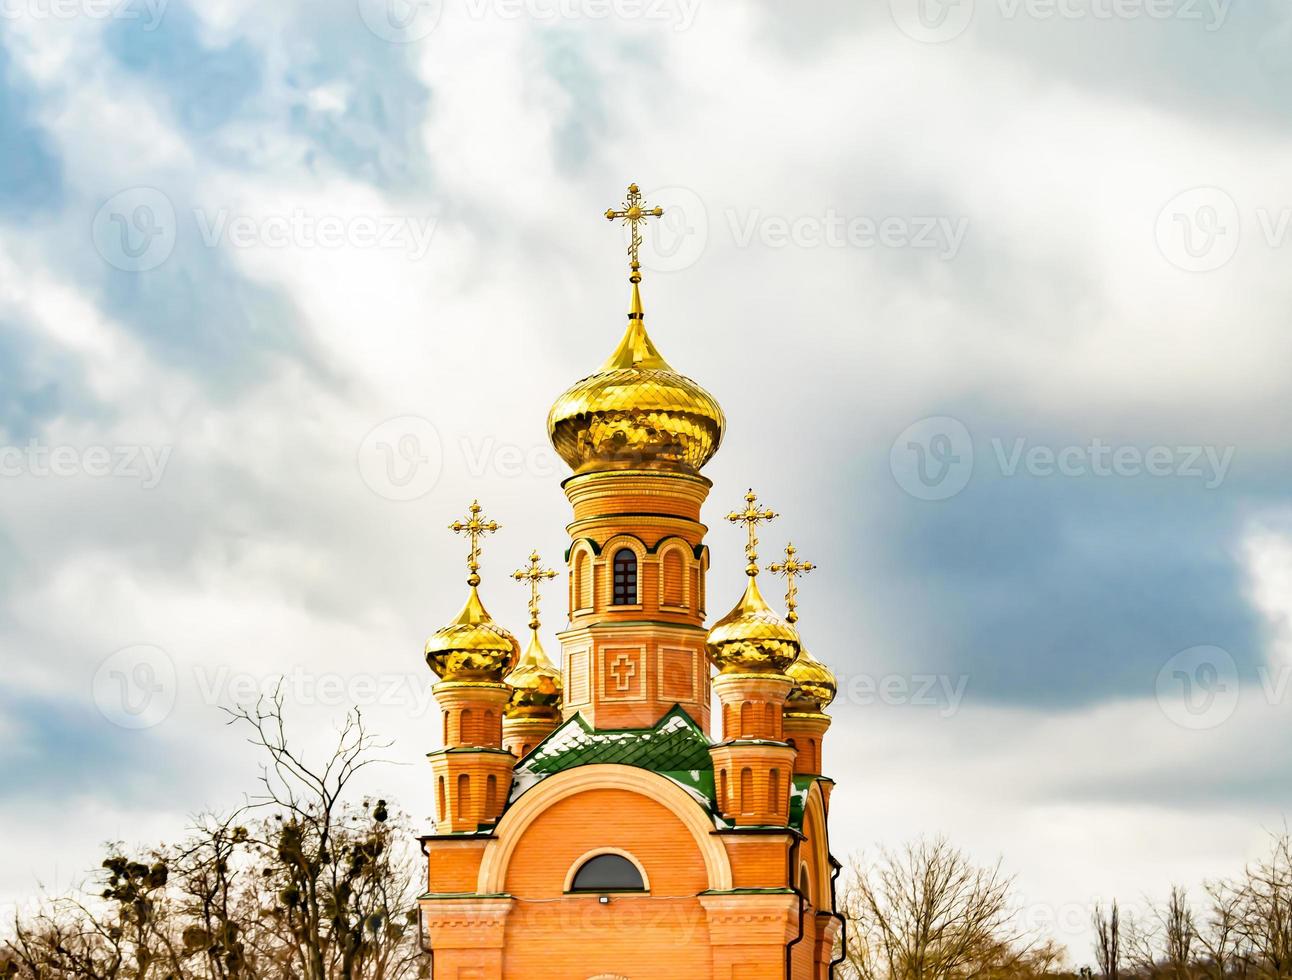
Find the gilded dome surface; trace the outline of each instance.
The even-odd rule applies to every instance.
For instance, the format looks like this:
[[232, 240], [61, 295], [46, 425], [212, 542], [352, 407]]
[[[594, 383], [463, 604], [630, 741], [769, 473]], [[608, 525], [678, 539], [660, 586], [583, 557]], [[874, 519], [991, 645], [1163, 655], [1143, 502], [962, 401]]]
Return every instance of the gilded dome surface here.
[[513, 689], [505, 713], [507, 717], [530, 717], [559, 718], [563, 685], [561, 673], [548, 657], [542, 646], [536, 630], [532, 630], [530, 641], [516, 666], [503, 680]]
[[707, 646], [711, 660], [721, 673], [785, 673], [799, 655], [799, 638], [795, 628], [767, 605], [758, 588], [756, 577], [750, 575], [745, 592], [735, 608], [712, 627], [707, 636]]
[[548, 435], [556, 451], [576, 473], [618, 469], [657, 469], [697, 473], [719, 449], [725, 426], [725, 415], [714, 397], [692, 380], [674, 371], [655, 348], [645, 331], [634, 284], [634, 307], [626, 334], [616, 350], [598, 372], [578, 382], [557, 398], [548, 416]]
[[472, 585], [467, 603], [451, 622], [438, 630], [428, 639], [425, 649], [427, 663], [443, 681], [481, 681], [497, 683], [511, 668], [519, 656], [519, 644], [512, 634], [493, 620], [482, 605], [477, 589]]
[[786, 669], [786, 673], [795, 683], [788, 697], [786, 709], [792, 711], [820, 712], [834, 700], [837, 692], [837, 680], [828, 667], [814, 657], [804, 648], [800, 647], [799, 657]]

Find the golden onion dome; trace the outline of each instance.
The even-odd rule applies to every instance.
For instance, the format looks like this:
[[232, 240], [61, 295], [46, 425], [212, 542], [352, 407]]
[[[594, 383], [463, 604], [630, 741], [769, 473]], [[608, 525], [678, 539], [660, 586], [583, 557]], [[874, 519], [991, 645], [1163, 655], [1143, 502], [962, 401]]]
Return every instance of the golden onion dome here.
[[467, 603], [451, 622], [437, 630], [427, 641], [425, 651], [428, 665], [444, 681], [472, 681], [497, 683], [512, 667], [520, 653], [518, 642], [512, 634], [493, 620], [483, 606], [476, 587], [472, 583]]
[[797, 632], [793, 625], [774, 612], [763, 598], [758, 587], [756, 576], [750, 575], [746, 590], [733, 610], [715, 624], [708, 633], [706, 642], [711, 660], [721, 673], [785, 673], [799, 655], [800, 646]]
[[786, 709], [790, 711], [811, 712], [820, 712], [834, 700], [837, 692], [837, 680], [828, 667], [811, 655], [807, 649], [800, 646], [799, 656], [784, 672], [795, 682], [787, 701]]
[[548, 433], [555, 450], [577, 474], [604, 470], [645, 468], [696, 474], [719, 449], [725, 426], [725, 415], [715, 398], [694, 381], [676, 372], [659, 353], [645, 331], [638, 287], [634, 281], [628, 328], [619, 346], [598, 372], [578, 382], [557, 398], [548, 415]]
[[508, 717], [537, 717], [559, 719], [563, 687], [562, 675], [543, 649], [537, 630], [531, 630], [530, 641], [513, 670], [503, 680], [513, 689], [504, 713]]

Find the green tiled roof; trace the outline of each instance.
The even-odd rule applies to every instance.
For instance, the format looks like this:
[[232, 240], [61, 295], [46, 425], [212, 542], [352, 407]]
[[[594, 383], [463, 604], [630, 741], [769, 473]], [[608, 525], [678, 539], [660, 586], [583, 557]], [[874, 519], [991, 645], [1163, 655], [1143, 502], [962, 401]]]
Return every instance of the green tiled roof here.
[[[578, 766], [593, 764], [616, 764], [632, 766], [658, 773], [678, 784], [711, 813], [719, 827], [729, 826], [716, 812], [716, 793], [709, 739], [691, 717], [679, 706], [674, 706], [654, 727], [642, 729], [595, 730], [577, 713], [554, 731], [517, 764], [510, 798], [512, 802], [547, 776]], [[817, 777], [796, 775], [793, 780], [790, 802], [789, 825], [801, 831], [807, 795]]]
[[621, 764], [645, 769], [664, 775], [692, 793], [707, 808], [712, 809], [714, 797], [714, 779], [708, 739], [699, 727], [681, 707], [673, 707], [654, 727], [646, 729], [594, 730], [580, 715], [576, 715], [553, 732], [516, 766], [512, 795], [514, 799], [544, 777], [577, 766], [592, 764]]

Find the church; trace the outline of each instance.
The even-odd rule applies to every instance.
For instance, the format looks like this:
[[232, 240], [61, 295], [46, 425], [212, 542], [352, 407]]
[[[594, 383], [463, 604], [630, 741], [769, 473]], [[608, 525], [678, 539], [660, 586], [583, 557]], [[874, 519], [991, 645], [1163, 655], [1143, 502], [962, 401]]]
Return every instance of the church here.
[[[713, 484], [700, 472], [720, 447], [726, 423], [722, 408], [704, 388], [669, 365], [646, 333], [640, 289], [641, 224], [663, 212], [645, 205], [635, 184], [622, 207], [605, 213], [630, 228], [630, 309], [623, 339], [602, 367], [558, 396], [548, 415], [549, 438], [572, 472], [562, 485], [574, 514], [568, 526], [568, 624], [559, 634], [559, 667], [540, 641], [539, 587], [556, 576], [535, 552], [512, 576], [530, 591], [527, 647], [488, 614], [480, 594], [483, 539], [500, 528], [476, 502], [451, 528], [469, 540], [467, 599], [459, 614], [429, 637], [425, 651], [442, 717], [443, 748], [429, 753], [434, 790], [434, 833], [421, 839], [429, 877], [419, 904], [436, 980], [817, 980], [829, 977], [843, 922], [834, 909], [834, 885], [839, 866], [829, 852], [827, 826], [832, 781], [822, 773], [822, 746], [837, 685], [831, 672], [803, 646], [797, 629], [798, 578], [815, 568], [788, 544], [780, 560], [761, 566], [758, 534], [777, 515], [748, 491], [727, 518], [747, 529], [744, 590], [731, 610], [707, 627], [709, 553], [700, 512]], [[765, 601], [758, 580], [764, 570], [787, 580], [784, 616]], [[721, 718], [710, 718], [715, 694]]]

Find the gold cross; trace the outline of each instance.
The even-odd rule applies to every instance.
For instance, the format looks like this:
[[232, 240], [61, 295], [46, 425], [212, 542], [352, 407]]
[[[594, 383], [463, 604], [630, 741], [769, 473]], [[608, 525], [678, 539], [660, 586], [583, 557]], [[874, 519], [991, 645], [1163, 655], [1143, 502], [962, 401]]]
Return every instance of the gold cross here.
[[517, 581], [523, 583], [527, 582], [530, 589], [529, 609], [530, 617], [529, 627], [534, 630], [539, 629], [539, 604], [540, 600], [539, 587], [542, 580], [555, 578], [558, 573], [554, 570], [541, 568], [541, 560], [537, 551], [533, 551], [529, 557], [529, 566], [512, 572], [512, 577]]
[[797, 622], [798, 616], [796, 611], [798, 590], [796, 577], [814, 570], [817, 566], [807, 561], [800, 561], [795, 558], [796, 549], [790, 542], [785, 547], [785, 557], [783, 561], [770, 564], [767, 568], [769, 572], [784, 577], [787, 581], [787, 592], [785, 598], [787, 609], [786, 620], [792, 623]]
[[778, 516], [771, 508], [759, 510], [756, 505], [757, 497], [751, 488], [745, 496], [746, 506], [744, 511], [731, 513], [726, 517], [731, 522], [745, 525], [748, 533], [748, 542], [745, 549], [747, 559], [746, 574], [752, 577], [758, 575], [757, 552], [758, 540], [756, 530], [759, 523], [772, 520]]
[[643, 222], [648, 216], [659, 217], [663, 215], [663, 208], [658, 206], [650, 208], [643, 205], [638, 185], [634, 183], [628, 186], [627, 198], [619, 210], [612, 208], [605, 211], [605, 217], [609, 220], [621, 219], [631, 227], [631, 237], [628, 252], [630, 259], [630, 282], [639, 283], [641, 279], [639, 257], [639, 249], [643, 241], [638, 222]]
[[468, 537], [471, 545], [468, 560], [469, 575], [468, 584], [473, 587], [478, 586], [480, 582], [479, 570], [480, 546], [480, 539], [484, 534], [496, 532], [501, 526], [495, 521], [485, 521], [481, 516], [482, 507], [474, 499], [469, 509], [469, 515], [466, 521], [458, 520], [449, 525], [449, 529], [456, 533], [465, 533]]

